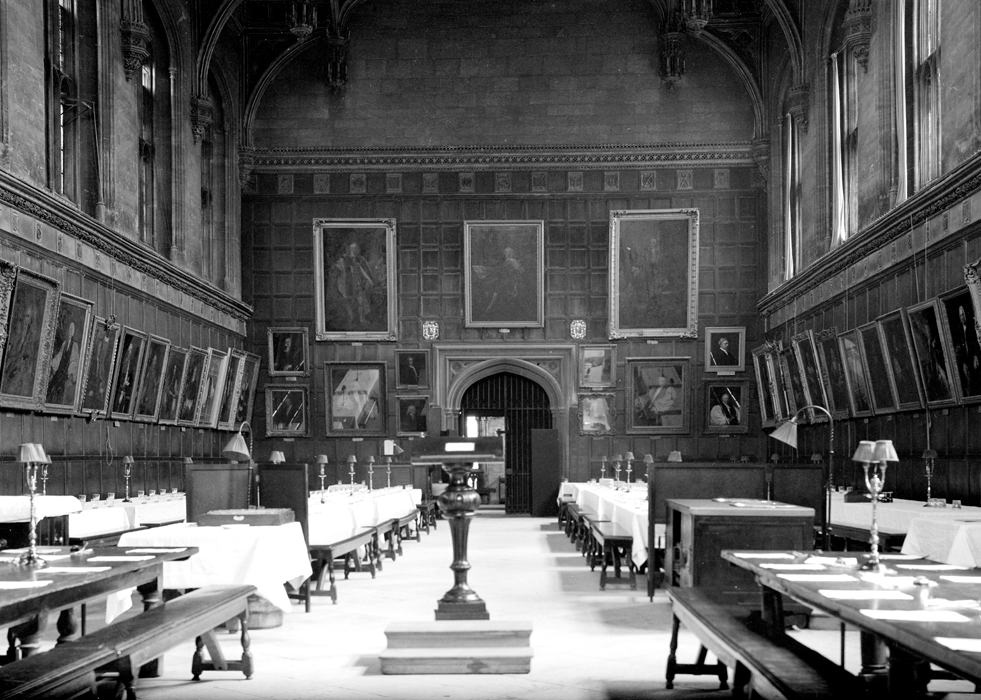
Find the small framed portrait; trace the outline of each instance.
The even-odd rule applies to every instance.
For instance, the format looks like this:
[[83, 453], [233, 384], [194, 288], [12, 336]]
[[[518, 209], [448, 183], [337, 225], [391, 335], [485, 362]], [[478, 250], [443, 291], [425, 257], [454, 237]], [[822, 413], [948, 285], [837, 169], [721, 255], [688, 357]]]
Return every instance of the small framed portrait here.
[[59, 285], [53, 280], [22, 269], [18, 269], [7, 314], [6, 339], [0, 371], [0, 406], [36, 410], [41, 408], [45, 400], [49, 363], [52, 352], [59, 305]]
[[147, 333], [128, 327], [124, 327], [121, 336], [118, 359], [115, 368], [110, 405], [110, 418], [114, 420], [125, 419], [132, 419], [135, 408], [137, 384], [143, 364], [147, 343]]
[[137, 396], [134, 413], [134, 419], [138, 421], [151, 422], [158, 420], [161, 395], [163, 385], [162, 380], [170, 349], [170, 341], [159, 336], [149, 335], [147, 343], [146, 357], [137, 382]]
[[866, 417], [873, 415], [873, 408], [866, 366], [863, 356], [861, 339], [857, 328], [839, 334], [838, 339], [841, 358], [848, 390], [850, 411], [853, 417]]
[[8, 326], [10, 303], [12, 297], [17, 274], [17, 267], [7, 261], [0, 259], [0, 368], [2, 368], [2, 360], [8, 334]]
[[705, 432], [725, 434], [748, 432], [748, 415], [749, 384], [745, 382], [720, 382], [707, 382], [705, 389], [706, 393], [705, 408]]
[[917, 409], [922, 407], [923, 397], [917, 364], [914, 357], [908, 323], [904, 309], [898, 309], [880, 317], [877, 321], [878, 330], [885, 356], [889, 381], [893, 386], [899, 410]]
[[429, 386], [428, 351], [422, 350], [396, 351], [396, 384], [398, 388], [417, 388]]
[[395, 269], [395, 244], [396, 228], [394, 219], [315, 219], [313, 223], [315, 288], [316, 341], [337, 340], [345, 341], [370, 340], [393, 341], [397, 339], [397, 299]]
[[907, 313], [913, 346], [923, 390], [925, 401], [928, 407], [951, 405], [956, 401], [955, 379], [951, 376], [955, 366], [952, 360], [952, 353], [942, 327], [940, 306], [937, 298], [908, 307]]
[[600, 345], [584, 345], [580, 347], [579, 378], [579, 385], [584, 388], [600, 388], [616, 386], [616, 346], [611, 344], [602, 344]]
[[81, 396], [79, 413], [95, 417], [107, 416], [111, 384], [120, 335], [121, 327], [115, 323], [110, 324], [103, 318], [96, 316], [93, 318], [83, 365]]
[[698, 209], [610, 211], [609, 335], [611, 339], [634, 337], [697, 337], [697, 325], [699, 230]]
[[246, 352], [239, 381], [235, 393], [235, 411], [232, 424], [232, 430], [237, 429], [243, 422], [251, 420], [260, 364], [260, 357], [252, 353]]
[[55, 330], [53, 349], [49, 365], [44, 408], [46, 412], [71, 414], [76, 412], [81, 395], [83, 380], [82, 374], [84, 354], [88, 344], [88, 335], [91, 329], [91, 317], [93, 304], [87, 300], [61, 293]]
[[870, 396], [874, 412], [878, 415], [895, 411], [897, 407], [897, 400], [891, 382], [886, 357], [879, 334], [877, 322], [873, 322], [861, 325], [858, 329], [858, 337], [862, 345], [862, 354], [869, 383]]
[[689, 417], [690, 372], [688, 357], [671, 357], [667, 358], [627, 358], [627, 401], [630, 412], [627, 423], [627, 432], [642, 434], [682, 434], [690, 432]]
[[[794, 417], [800, 409], [808, 405], [810, 401], [806, 393], [806, 387], [801, 376], [796, 356], [791, 345], [781, 348], [778, 352], [776, 358], [779, 369], [778, 373], [780, 378], [778, 384], [782, 389], [782, 397], [785, 402], [783, 415], [787, 418]], [[807, 411], [807, 417], [811, 420], [811, 412]]]
[[205, 428], [216, 428], [217, 426], [221, 397], [220, 393], [224, 383], [229, 361], [229, 352], [209, 347], [207, 361], [205, 365], [198, 396], [197, 416], [195, 422], [198, 427]]
[[308, 346], [308, 329], [304, 327], [280, 327], [267, 329], [267, 336], [269, 375], [273, 377], [298, 377], [307, 375], [309, 371]]
[[773, 382], [772, 362], [770, 348], [764, 345], [754, 349], [752, 353], [754, 370], [760, 402], [761, 421], [764, 428], [775, 424], [781, 418], [774, 400], [775, 390]]
[[464, 221], [464, 257], [465, 325], [469, 327], [512, 328], [540, 327], [544, 326], [544, 221]]
[[223, 384], [220, 394], [217, 428], [221, 430], [234, 430], [237, 426], [233, 424], [236, 405], [235, 402], [236, 398], [235, 393], [239, 385], [244, 366], [245, 352], [241, 350], [232, 348], [229, 352], [228, 366], [226, 370]]
[[327, 433], [338, 435], [383, 435], [386, 431], [386, 376], [384, 363], [364, 362], [341, 363], [326, 362], [325, 370]]
[[745, 345], [746, 327], [706, 327], [705, 332], [704, 352], [705, 356], [705, 371], [724, 374], [744, 371], [746, 350]]
[[308, 387], [294, 384], [284, 384], [282, 385], [266, 385], [265, 390], [266, 414], [267, 418], [266, 437], [281, 437], [304, 436], [308, 434]]
[[397, 398], [398, 418], [398, 435], [423, 435], [427, 432], [428, 408], [429, 396], [401, 396]]
[[578, 399], [578, 419], [580, 435], [609, 435], [614, 434], [615, 402], [615, 395], [611, 393], [580, 393]]
[[969, 289], [965, 286], [942, 296], [940, 300], [943, 311], [942, 318], [945, 335], [949, 340], [954, 368], [951, 376], [956, 377], [958, 393], [963, 401], [970, 402], [981, 400], [981, 353], [976, 316]]
[[179, 403], [178, 420], [178, 425], [193, 426], [197, 416], [198, 398], [204, 372], [208, 357], [208, 350], [192, 346], [188, 351], [181, 387]]
[[847, 383], [841, 358], [836, 328], [819, 330], [813, 334], [825, 396], [828, 402], [828, 408], [834, 418], [838, 419], [847, 418], [849, 410], [849, 397]]
[[165, 424], [177, 424], [181, 384], [188, 353], [187, 349], [178, 347], [171, 347], [168, 355], [162, 380], [160, 404], [158, 415], [158, 423]]
[[[793, 336], [791, 342], [801, 380], [804, 386], [809, 403], [804, 405], [813, 405], [826, 409], [830, 413], [829, 404], [821, 377], [817, 353], [812, 331], [806, 330]], [[828, 419], [825, 413], [819, 410], [808, 409], [812, 421], [824, 421]]]

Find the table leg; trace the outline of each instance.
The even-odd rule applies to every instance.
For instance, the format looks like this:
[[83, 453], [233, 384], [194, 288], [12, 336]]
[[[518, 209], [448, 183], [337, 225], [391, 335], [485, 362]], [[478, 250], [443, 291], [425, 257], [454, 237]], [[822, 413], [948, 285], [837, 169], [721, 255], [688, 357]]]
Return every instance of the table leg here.
[[927, 686], [930, 680], [930, 664], [921, 658], [896, 647], [890, 647], [888, 653], [888, 694], [889, 698], [914, 697], [927, 697]]
[[41, 634], [47, 623], [48, 619], [48, 612], [42, 612], [25, 622], [14, 626], [8, 629], [7, 637], [8, 641], [8, 650], [7, 655], [8, 661], [15, 661], [21, 658], [29, 657], [39, 649], [41, 642]]
[[[142, 598], [144, 611], [163, 604], [163, 597], [159, 587], [159, 580], [155, 579], [154, 580], [136, 587]], [[162, 658], [153, 659], [142, 665], [137, 675], [142, 678], [150, 678], [159, 677], [162, 671]]]
[[74, 608], [67, 608], [60, 612], [56, 626], [59, 633], [57, 640], [58, 644], [76, 639], [80, 636], [78, 620]]

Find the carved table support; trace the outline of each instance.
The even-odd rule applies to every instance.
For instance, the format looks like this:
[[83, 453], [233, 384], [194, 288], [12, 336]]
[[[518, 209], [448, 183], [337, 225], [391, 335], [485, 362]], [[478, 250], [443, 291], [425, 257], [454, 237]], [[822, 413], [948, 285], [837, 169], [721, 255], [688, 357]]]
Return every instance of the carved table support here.
[[445, 491], [438, 498], [440, 508], [449, 525], [453, 549], [453, 561], [450, 567], [454, 574], [454, 586], [439, 600], [435, 615], [436, 620], [489, 619], [485, 603], [468, 584], [468, 572], [471, 567], [467, 557], [467, 548], [470, 523], [480, 504], [480, 497], [477, 491], [468, 484], [467, 477], [471, 470], [471, 463], [448, 463], [443, 466], [450, 473], [450, 483]]

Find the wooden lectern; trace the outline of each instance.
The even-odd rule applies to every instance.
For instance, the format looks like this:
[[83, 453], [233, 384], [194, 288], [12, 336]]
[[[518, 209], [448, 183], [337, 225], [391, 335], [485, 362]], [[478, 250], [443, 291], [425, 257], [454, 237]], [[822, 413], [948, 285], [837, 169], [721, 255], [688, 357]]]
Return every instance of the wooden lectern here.
[[476, 470], [479, 463], [500, 462], [504, 460], [504, 437], [467, 438], [452, 436], [422, 438], [411, 442], [413, 465], [438, 465], [450, 475], [450, 482], [447, 488], [438, 498], [440, 509], [449, 523], [453, 549], [453, 561], [450, 567], [454, 574], [454, 586], [439, 600], [435, 615], [436, 620], [486, 620], [490, 617], [484, 602], [470, 586], [467, 581], [470, 564], [467, 558], [467, 542], [470, 522], [480, 504], [480, 496], [476, 489], [469, 485], [467, 477]]

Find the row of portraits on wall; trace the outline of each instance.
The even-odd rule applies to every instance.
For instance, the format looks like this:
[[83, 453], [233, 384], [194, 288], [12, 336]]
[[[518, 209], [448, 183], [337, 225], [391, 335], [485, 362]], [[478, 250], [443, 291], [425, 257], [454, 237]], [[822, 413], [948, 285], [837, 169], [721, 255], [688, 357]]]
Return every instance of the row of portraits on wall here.
[[261, 358], [243, 350], [175, 346], [169, 339], [95, 315], [91, 301], [62, 292], [57, 282], [0, 260], [0, 407], [52, 413], [232, 430], [250, 417]]
[[777, 343], [764, 345], [752, 351], [764, 425], [771, 425], [803, 411], [812, 421], [826, 419], [823, 413], [804, 407], [816, 405], [826, 408], [834, 418], [865, 417], [905, 410], [941, 407], [981, 401], [981, 345], [976, 324], [976, 311], [970, 288], [966, 286], [905, 308], [898, 308], [866, 324], [840, 332], [836, 329], [808, 330], [793, 335], [788, 345]]

